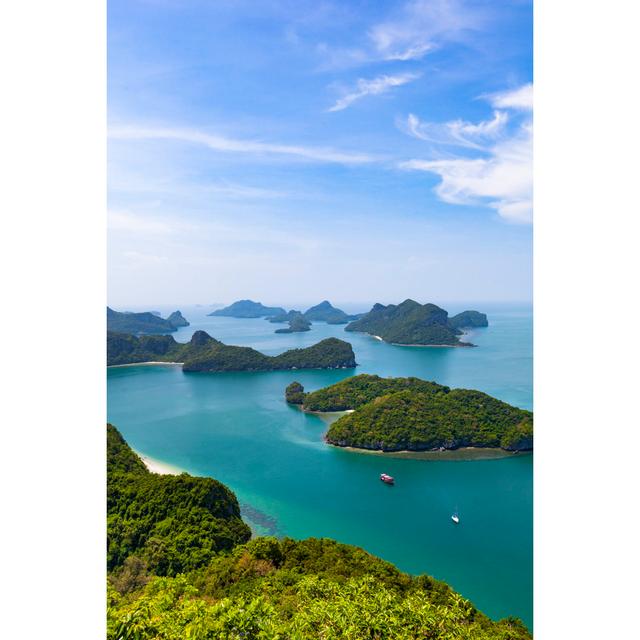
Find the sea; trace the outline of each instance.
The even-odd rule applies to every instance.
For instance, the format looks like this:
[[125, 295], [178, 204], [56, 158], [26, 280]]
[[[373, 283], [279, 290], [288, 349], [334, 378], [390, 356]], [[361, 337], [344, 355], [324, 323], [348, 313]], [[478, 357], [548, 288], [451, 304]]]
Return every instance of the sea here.
[[[179, 366], [130, 366], [107, 369], [108, 418], [138, 453], [196, 475], [214, 477], [233, 489], [239, 501], [243, 517], [257, 535], [289, 536], [294, 538], [327, 537], [360, 547], [412, 574], [427, 574], [444, 581], [493, 619], [516, 615], [531, 628], [533, 620], [533, 454], [519, 454], [497, 459], [463, 460], [419, 460], [350, 451], [327, 445], [323, 440], [330, 418], [306, 414], [284, 402], [284, 387], [297, 380], [310, 392], [361, 372], [389, 376], [414, 376], [454, 387], [478, 389], [523, 409], [533, 409], [532, 368], [532, 308], [522, 304], [444, 305], [451, 315], [470, 307], [488, 314], [489, 327], [471, 330], [464, 339], [478, 345], [474, 348], [433, 348], [393, 346], [364, 334], [344, 332], [344, 326], [315, 322], [307, 333], [274, 334], [280, 326], [261, 319], [242, 319], [208, 316], [211, 306], [180, 307], [190, 324], [171, 335], [183, 343], [199, 328], [227, 344], [249, 346], [271, 355], [310, 345], [332, 335], [352, 343], [358, 367], [350, 370], [302, 370], [273, 372], [183, 373]], [[382, 472], [395, 476], [396, 484], [389, 487], [378, 479]], [[349, 312], [369, 310], [352, 305], [337, 305]], [[450, 519], [455, 511], [461, 519], [457, 526]], [[176, 309], [159, 306], [163, 316]]]

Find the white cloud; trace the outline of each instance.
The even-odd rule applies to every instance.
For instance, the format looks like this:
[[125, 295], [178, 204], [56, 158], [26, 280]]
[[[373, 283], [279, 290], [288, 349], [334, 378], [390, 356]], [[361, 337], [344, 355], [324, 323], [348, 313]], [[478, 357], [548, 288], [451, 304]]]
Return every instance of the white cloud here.
[[495, 111], [491, 120], [473, 123], [462, 120], [457, 120], [444, 123], [437, 123], [423, 122], [413, 114], [409, 114], [405, 123], [400, 124], [402, 128], [411, 135], [422, 140], [440, 144], [466, 147], [483, 150], [485, 142], [494, 140], [500, 136], [504, 131], [509, 119], [508, 113], [501, 111]]
[[345, 109], [357, 100], [369, 95], [377, 95], [385, 93], [395, 87], [403, 85], [413, 81], [420, 77], [421, 74], [409, 73], [392, 76], [386, 75], [371, 79], [359, 79], [356, 84], [356, 88], [339, 99], [336, 102], [328, 111], [333, 112]]
[[[460, 0], [414, 0], [405, 4], [400, 12], [394, 19], [378, 24], [370, 30], [369, 35], [379, 55], [386, 59], [415, 59], [423, 56], [441, 42], [463, 40], [468, 32], [481, 29], [486, 20], [486, 13]], [[396, 51], [404, 51], [404, 57], [394, 57]]]
[[187, 223], [176, 218], [160, 217], [156, 215], [152, 217], [121, 210], [109, 210], [107, 216], [107, 225], [109, 230], [135, 234], [152, 235], [171, 235], [181, 232], [194, 230], [196, 228], [193, 224]]
[[120, 126], [109, 129], [109, 137], [115, 139], [161, 139], [202, 145], [217, 151], [263, 155], [268, 154], [273, 154], [295, 156], [315, 161], [322, 162], [344, 164], [360, 164], [372, 162], [379, 159], [368, 154], [344, 152], [328, 148], [277, 144], [258, 141], [240, 140], [218, 136], [191, 129], [163, 128], [152, 128], [133, 126]]
[[401, 163], [400, 168], [426, 171], [437, 174], [441, 178], [441, 182], [436, 188], [437, 195], [445, 202], [464, 205], [483, 204], [495, 209], [502, 218], [511, 222], [530, 223], [532, 218], [532, 128], [530, 123], [525, 123], [513, 137], [504, 140], [492, 147], [488, 158], [461, 158], [438, 160], [413, 160]]
[[530, 83], [516, 89], [489, 95], [487, 97], [495, 108], [504, 109], [515, 109], [529, 111], [533, 110], [533, 85]]

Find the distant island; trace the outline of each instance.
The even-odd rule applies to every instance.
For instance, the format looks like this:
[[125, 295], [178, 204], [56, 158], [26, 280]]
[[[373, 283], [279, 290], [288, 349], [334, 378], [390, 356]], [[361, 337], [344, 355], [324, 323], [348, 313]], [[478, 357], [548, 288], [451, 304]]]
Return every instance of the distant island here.
[[273, 316], [286, 314], [285, 308], [277, 307], [268, 307], [259, 302], [255, 302], [251, 300], [239, 300], [224, 308], [216, 310], [206, 315], [211, 316], [217, 316], [241, 318], [258, 318], [268, 316]]
[[271, 316], [267, 316], [265, 319], [271, 323], [287, 323], [295, 317], [299, 315], [303, 315], [301, 311], [292, 309], [290, 311]]
[[299, 382], [290, 383], [285, 392], [287, 402], [301, 406], [302, 410], [317, 412], [351, 411], [331, 424], [325, 438], [328, 443], [338, 446], [390, 452], [399, 451], [420, 451], [457, 449], [461, 447], [501, 448], [507, 451], [525, 451], [533, 449], [533, 416], [531, 412], [514, 407], [480, 391], [464, 389], [456, 389], [416, 378], [382, 378], [375, 375], [362, 374], [307, 394]]
[[350, 344], [336, 338], [327, 338], [310, 347], [290, 350], [276, 356], [268, 356], [252, 348], [227, 345], [213, 338], [203, 331], [196, 331], [188, 343], [179, 343], [171, 336], [134, 335], [114, 332], [107, 332], [107, 366], [152, 362], [181, 363], [183, 371], [188, 372], [259, 371], [267, 371], [297, 369], [327, 369], [352, 368], [356, 366], [355, 356]]
[[309, 321], [323, 321], [329, 324], [347, 324], [349, 321], [358, 319], [361, 315], [349, 315], [340, 309], [336, 308], [329, 301], [325, 300], [320, 303], [310, 308], [304, 313], [304, 317]]
[[311, 327], [311, 323], [300, 312], [296, 312], [289, 316], [288, 322], [290, 327], [286, 328], [277, 329], [274, 333], [287, 333], [302, 332], [309, 331]]
[[394, 344], [412, 346], [475, 346], [470, 343], [461, 341], [459, 336], [463, 334], [462, 327], [488, 326], [486, 315], [475, 311], [466, 311], [449, 319], [447, 311], [434, 304], [429, 303], [422, 305], [410, 298], [398, 305], [383, 305], [377, 302], [370, 311], [357, 320], [351, 322], [345, 327], [345, 331], [363, 332], [377, 337], [384, 341]]
[[183, 317], [180, 311], [175, 311], [166, 319], [161, 318], [158, 312], [154, 311], [137, 313], [131, 312], [119, 312], [107, 307], [107, 330], [112, 331], [135, 334], [159, 334], [177, 331], [177, 327], [189, 326], [189, 322]]

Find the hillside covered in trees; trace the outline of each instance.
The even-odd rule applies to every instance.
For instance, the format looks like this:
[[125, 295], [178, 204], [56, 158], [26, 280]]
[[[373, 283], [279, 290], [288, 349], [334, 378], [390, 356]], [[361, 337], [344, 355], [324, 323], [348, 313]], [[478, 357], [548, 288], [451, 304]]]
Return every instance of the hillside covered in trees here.
[[107, 330], [110, 331], [137, 334], [162, 334], [176, 331], [178, 327], [189, 325], [188, 321], [183, 317], [180, 311], [174, 311], [166, 320], [152, 312], [143, 312], [139, 313], [129, 312], [119, 312], [107, 307]]
[[248, 347], [226, 345], [210, 336], [205, 331], [196, 331], [188, 343], [177, 343], [172, 336], [136, 336], [128, 334], [107, 332], [107, 366], [146, 362], [171, 362], [182, 363], [183, 371], [200, 372], [244, 371], [262, 371], [317, 368], [350, 368], [356, 366], [355, 357], [350, 343], [334, 338], [327, 338], [310, 347], [290, 350], [276, 356], [268, 356]]
[[474, 346], [469, 343], [461, 341], [459, 337], [462, 333], [461, 329], [468, 326], [487, 326], [487, 324], [477, 324], [486, 321], [486, 315], [473, 311], [466, 311], [449, 319], [447, 311], [431, 303], [422, 305], [408, 298], [399, 305], [389, 305], [375, 304], [369, 313], [345, 326], [345, 331], [354, 331], [367, 333], [379, 337], [386, 342], [403, 345], [446, 346]]
[[286, 313], [284, 309], [280, 307], [268, 307], [259, 302], [255, 302], [247, 299], [237, 301], [226, 307], [214, 311], [208, 314], [210, 316], [220, 316], [240, 318], [256, 318], [268, 316], [282, 315]]
[[373, 375], [361, 374], [312, 393], [304, 393], [304, 388], [297, 381], [288, 386], [285, 395], [288, 402], [301, 405], [306, 411], [353, 411], [332, 423], [325, 437], [328, 442], [335, 445], [382, 451], [453, 449], [464, 447], [498, 447], [511, 451], [531, 450], [533, 446], [533, 413], [514, 407], [480, 391], [463, 389], [455, 389], [416, 378], [383, 378]]
[[493, 622], [445, 584], [426, 575], [412, 577], [358, 548], [326, 539], [256, 538], [247, 542], [250, 532], [240, 519], [237, 501], [230, 490], [213, 479], [187, 476], [159, 476], [149, 472], [113, 426], [107, 426], [108, 527], [108, 569], [107, 636], [109, 640], [182, 640], [186, 638], [259, 640], [366, 639], [391, 640], [444, 639], [491, 640], [525, 640], [532, 637], [520, 621], [510, 618]]

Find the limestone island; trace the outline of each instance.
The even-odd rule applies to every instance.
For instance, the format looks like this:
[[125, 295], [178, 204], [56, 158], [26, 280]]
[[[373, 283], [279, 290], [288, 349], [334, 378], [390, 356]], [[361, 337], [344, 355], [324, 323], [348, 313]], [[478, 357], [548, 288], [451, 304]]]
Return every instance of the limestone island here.
[[277, 329], [274, 333], [287, 333], [302, 332], [309, 331], [311, 327], [311, 323], [299, 312], [295, 312], [290, 316], [289, 323], [289, 327], [285, 328]]
[[329, 301], [325, 300], [320, 303], [310, 308], [304, 313], [304, 317], [310, 321], [323, 321], [329, 324], [346, 324], [351, 321], [357, 319], [362, 315], [349, 315], [340, 309], [336, 308]]
[[377, 302], [370, 311], [357, 320], [351, 322], [345, 327], [345, 331], [365, 332], [389, 343], [407, 346], [445, 346], [468, 347], [476, 345], [459, 340], [464, 328], [471, 327], [488, 326], [486, 315], [475, 311], [465, 311], [449, 319], [447, 311], [434, 304], [429, 303], [422, 305], [410, 298], [398, 305], [383, 305]]
[[285, 392], [286, 401], [310, 412], [339, 412], [350, 411], [331, 424], [324, 438], [328, 443], [338, 446], [386, 452], [455, 450], [463, 447], [482, 448], [498, 448], [512, 452], [533, 450], [533, 413], [517, 408], [477, 390], [456, 389], [414, 377], [402, 378], [383, 378], [376, 375], [360, 374], [311, 393], [306, 393], [299, 382], [290, 383]]
[[255, 318], [285, 314], [285, 309], [278, 307], [268, 307], [259, 302], [255, 302], [251, 300], [239, 300], [224, 308], [216, 310], [206, 315], [211, 316], [219, 316], [241, 318]]
[[357, 366], [353, 349], [349, 343], [335, 338], [327, 338], [310, 347], [290, 350], [276, 356], [269, 356], [249, 347], [226, 345], [200, 330], [195, 332], [188, 343], [178, 343], [171, 335], [153, 336], [149, 335], [137, 336], [125, 333], [107, 332], [107, 366], [152, 362], [181, 363], [183, 371], [188, 372], [259, 371], [268, 371], [298, 369], [328, 369], [351, 368]]
[[178, 327], [189, 326], [189, 322], [183, 317], [180, 311], [175, 311], [166, 319], [161, 318], [158, 312], [153, 311], [137, 313], [131, 312], [119, 312], [107, 307], [107, 330], [110, 331], [134, 334], [162, 334], [176, 331]]

